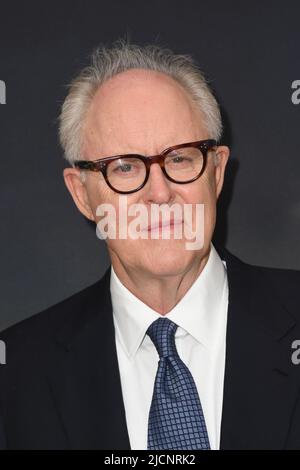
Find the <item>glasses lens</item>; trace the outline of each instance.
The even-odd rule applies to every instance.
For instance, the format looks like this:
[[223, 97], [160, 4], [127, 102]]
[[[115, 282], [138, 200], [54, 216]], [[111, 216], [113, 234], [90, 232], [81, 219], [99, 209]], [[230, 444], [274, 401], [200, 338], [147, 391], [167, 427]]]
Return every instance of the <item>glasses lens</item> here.
[[167, 174], [174, 180], [180, 182], [186, 182], [191, 180], [198, 176], [201, 172], [203, 165], [204, 159], [201, 150], [195, 147], [186, 147], [173, 150], [166, 156], [165, 161], [165, 169]]
[[135, 157], [126, 157], [124, 158], [120, 158], [114, 161], [110, 162], [107, 168], [107, 178], [112, 187], [118, 191], [132, 191], [138, 188], [144, 182], [146, 175], [146, 168], [143, 161]]

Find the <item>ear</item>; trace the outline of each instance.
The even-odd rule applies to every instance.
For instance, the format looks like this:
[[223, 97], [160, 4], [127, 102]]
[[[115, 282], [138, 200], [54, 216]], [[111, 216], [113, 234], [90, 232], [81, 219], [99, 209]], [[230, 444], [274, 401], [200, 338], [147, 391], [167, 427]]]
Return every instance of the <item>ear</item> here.
[[79, 169], [73, 167], [64, 169], [63, 174], [64, 180], [66, 185], [77, 207], [82, 214], [90, 220], [95, 221], [93, 214], [90, 204], [88, 195], [85, 184], [82, 182]]
[[218, 146], [216, 152], [216, 161], [217, 163], [215, 167], [215, 175], [216, 193], [216, 197], [218, 198], [221, 192], [223, 186], [225, 170], [228, 160], [230, 153], [230, 149], [226, 146]]

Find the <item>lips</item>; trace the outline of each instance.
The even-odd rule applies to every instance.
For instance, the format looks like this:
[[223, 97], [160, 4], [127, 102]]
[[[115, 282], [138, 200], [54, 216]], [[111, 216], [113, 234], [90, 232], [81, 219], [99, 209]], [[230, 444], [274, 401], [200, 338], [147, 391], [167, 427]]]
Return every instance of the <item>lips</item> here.
[[179, 225], [182, 224], [182, 220], [175, 220], [171, 219], [173, 220], [168, 220], [166, 221], [153, 223], [153, 224], [148, 226], [146, 230], [149, 232], [151, 231], [158, 230], [158, 229], [161, 230], [162, 228], [169, 227], [171, 228], [175, 226], [175, 225]]

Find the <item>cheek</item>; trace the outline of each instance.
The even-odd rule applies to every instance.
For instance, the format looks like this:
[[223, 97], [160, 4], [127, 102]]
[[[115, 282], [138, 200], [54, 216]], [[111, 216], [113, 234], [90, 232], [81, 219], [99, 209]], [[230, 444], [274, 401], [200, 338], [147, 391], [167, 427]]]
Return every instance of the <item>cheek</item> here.
[[96, 215], [97, 211], [102, 204], [109, 205], [117, 213], [118, 199], [118, 195], [111, 190], [101, 179], [94, 181], [89, 185], [88, 190], [88, 196], [91, 207], [96, 221], [99, 221], [101, 217]]
[[216, 191], [214, 174], [213, 170], [202, 175], [201, 186], [201, 195], [203, 199], [203, 202], [209, 206], [217, 204], [216, 203]]
[[192, 183], [187, 185], [183, 185], [180, 189], [180, 196], [184, 203], [188, 203], [192, 204], [199, 203], [208, 203], [214, 200], [214, 180], [212, 176], [205, 173], [200, 179]]
[[[132, 215], [128, 216], [128, 210], [132, 204], [137, 203], [137, 198], [132, 195], [122, 195], [114, 192], [108, 187], [103, 187], [102, 185], [98, 185], [98, 187], [91, 192], [91, 203], [94, 216], [97, 224], [100, 222], [99, 226], [106, 226], [105, 231], [108, 231], [116, 236], [116, 239], [109, 240], [109, 236], [106, 241], [116, 247], [129, 242], [130, 238], [128, 234], [128, 228], [131, 222], [136, 216]], [[148, 219], [146, 217], [146, 224]], [[118, 240], [119, 235], [121, 239]]]
[[[194, 233], [200, 233], [203, 229], [204, 237], [204, 242], [209, 239], [214, 228], [216, 215], [216, 197], [214, 185], [214, 180], [212, 176], [204, 173], [199, 181], [195, 181], [189, 188], [187, 187], [180, 193], [184, 204], [190, 204], [192, 208], [192, 220], [190, 215], [187, 216], [187, 225], [192, 226]], [[195, 206], [198, 204], [204, 205], [203, 207]], [[186, 213], [190, 214], [187, 210]]]

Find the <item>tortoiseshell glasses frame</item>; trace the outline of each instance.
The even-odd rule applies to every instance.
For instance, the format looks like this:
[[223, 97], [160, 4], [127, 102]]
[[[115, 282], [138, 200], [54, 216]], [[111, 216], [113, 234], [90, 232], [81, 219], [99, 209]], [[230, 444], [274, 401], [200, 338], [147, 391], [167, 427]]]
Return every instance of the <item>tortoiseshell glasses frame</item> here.
[[[150, 172], [150, 168], [153, 163], [158, 163], [164, 175], [170, 181], [179, 184], [185, 184], [190, 183], [198, 179], [202, 175], [206, 168], [208, 151], [211, 150], [216, 150], [217, 146], [216, 140], [212, 139], [207, 139], [194, 142], [185, 143], [176, 145], [163, 150], [160, 154], [151, 156], [146, 156], [138, 154], [124, 154], [101, 158], [93, 161], [85, 160], [75, 161], [74, 166], [82, 170], [89, 170], [95, 172], [101, 172], [108, 186], [114, 191], [121, 194], [129, 194], [137, 191], [144, 187], [148, 180]], [[200, 150], [203, 157], [201, 167], [196, 175], [192, 178], [185, 181], [179, 181], [171, 177], [166, 170], [165, 165], [165, 159], [173, 152], [179, 149], [183, 149], [185, 148], [196, 148]], [[145, 169], [145, 176], [143, 181], [139, 184], [137, 188], [128, 190], [120, 190], [112, 185], [108, 177], [107, 170], [110, 164], [119, 159], [126, 159], [127, 162], [133, 159], [143, 162]]]

